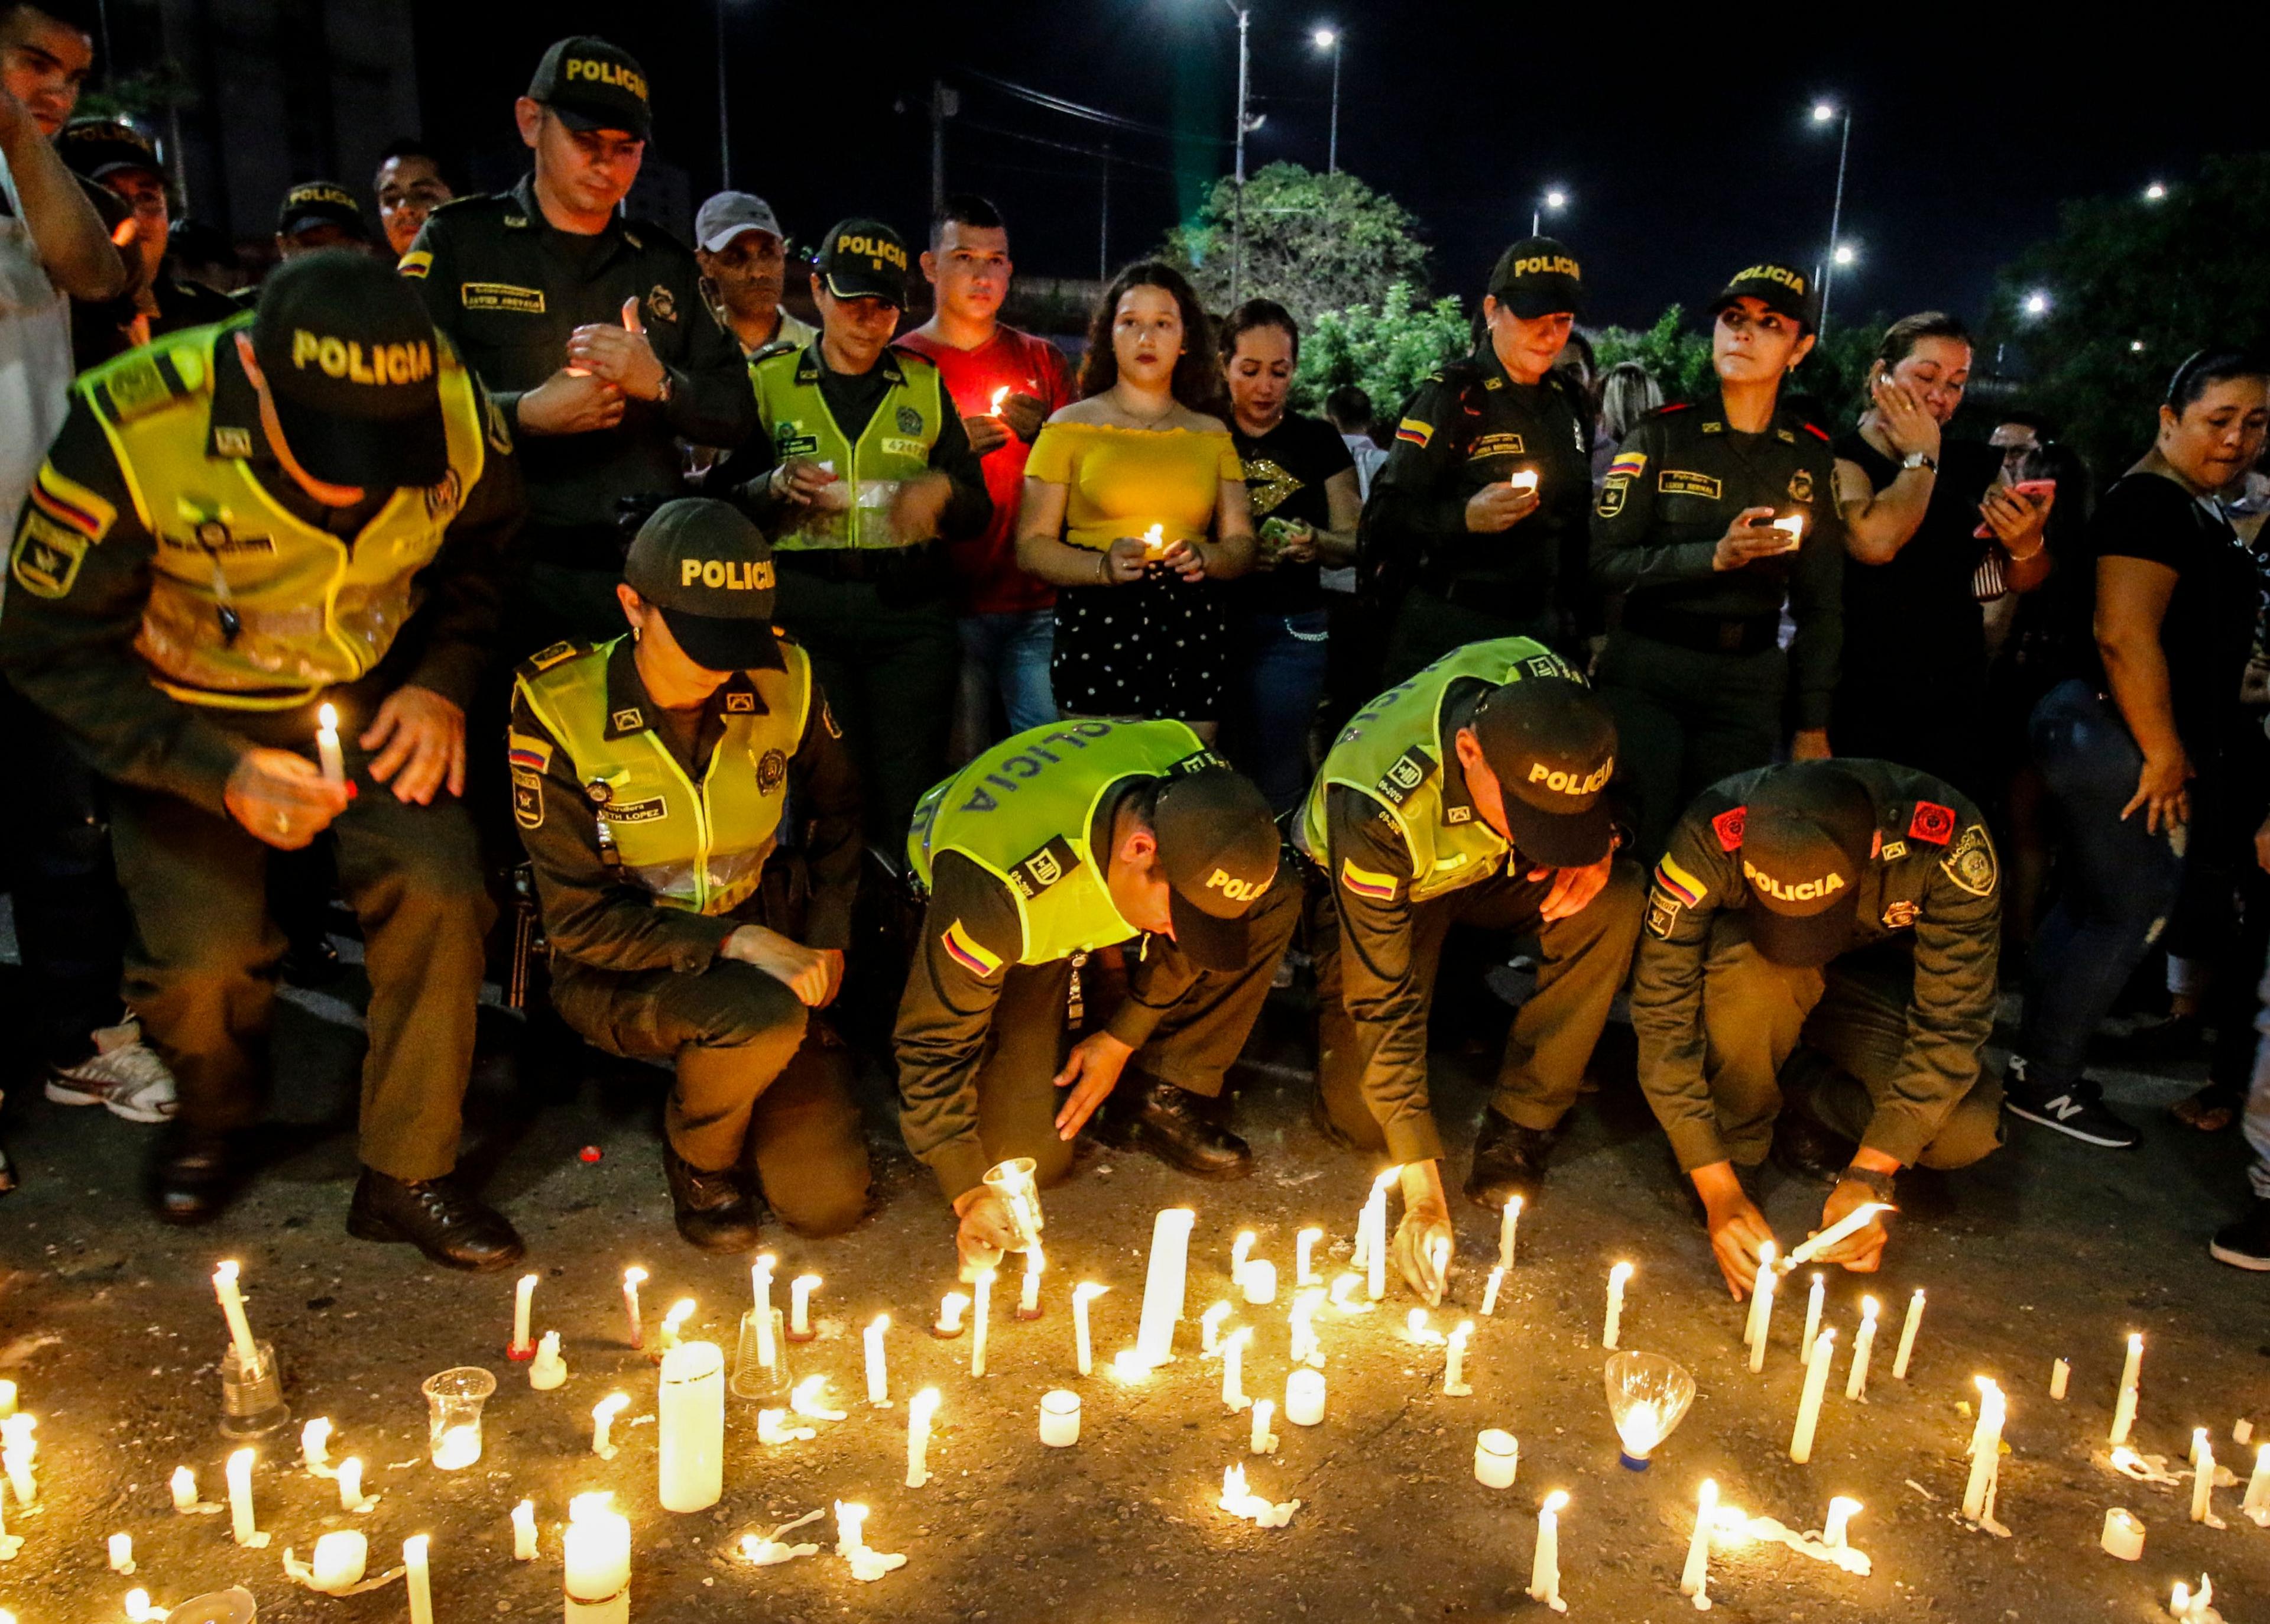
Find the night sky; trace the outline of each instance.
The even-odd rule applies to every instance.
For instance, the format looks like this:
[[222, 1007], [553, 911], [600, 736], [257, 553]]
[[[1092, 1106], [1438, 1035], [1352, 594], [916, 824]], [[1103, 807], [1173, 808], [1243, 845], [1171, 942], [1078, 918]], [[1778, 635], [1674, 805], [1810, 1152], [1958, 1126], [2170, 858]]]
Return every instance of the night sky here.
[[[1591, 321], [1643, 323], [1674, 299], [1693, 306], [1742, 264], [1768, 253], [1817, 261], [1828, 237], [1836, 137], [1808, 118], [1816, 98], [1849, 100], [1854, 120], [1843, 233], [1864, 257], [1839, 277], [1835, 303], [1848, 317], [1938, 306], [1983, 315], [1997, 266], [2052, 230], [2060, 200], [2182, 181], [2207, 154], [2262, 145], [2263, 98], [2205, 78], [2170, 89], [2161, 40], [2091, 38], [2076, 61], [2069, 25], [1979, 23], [1969, 9], [1960, 45], [1925, 46], [1952, 15], [1943, 9], [1771, 9], [1771, 24], [1700, 7], [1695, 23], [1651, 23], [1648, 11], [1578, 6], [1548, 25], [1544, 8], [1408, 0], [1257, 2], [1253, 20], [1253, 92], [1267, 124], [1249, 140], [1250, 167], [1284, 158], [1324, 167], [1331, 67], [1307, 36], [1321, 22], [1345, 29], [1340, 164], [1398, 198], [1425, 223], [1437, 289], [1473, 297], [1498, 249], [1527, 230], [1533, 201], [1549, 182], [1566, 186], [1574, 206], [1550, 226], [1580, 254], [1596, 293]], [[1227, 149], [1118, 132], [1044, 112], [956, 76], [971, 68], [1196, 137], [1228, 136], [1236, 31], [1224, 0], [1094, 0], [914, 7], [728, 0], [735, 185], [766, 195], [800, 241], [856, 211], [919, 230], [928, 195], [927, 84], [934, 73], [965, 86], [962, 122], [948, 125], [947, 183], [989, 192], [1008, 214], [1020, 272], [1094, 277], [1098, 261], [1096, 161], [971, 128], [980, 123], [1089, 148], [1108, 137], [1130, 163], [1114, 170], [1110, 247], [1115, 263], [1147, 249], [1189, 204], [1209, 166], [1228, 167]], [[656, 87], [658, 152], [690, 170], [697, 201], [717, 179], [714, 13], [707, 4], [555, 4], [477, 15], [463, 3], [416, 0], [428, 136], [495, 173], [510, 160], [509, 105], [550, 36], [575, 28], [602, 33], [640, 56]], [[2262, 60], [2262, 23], [2251, 34], [2185, 41], [2218, 60]]]

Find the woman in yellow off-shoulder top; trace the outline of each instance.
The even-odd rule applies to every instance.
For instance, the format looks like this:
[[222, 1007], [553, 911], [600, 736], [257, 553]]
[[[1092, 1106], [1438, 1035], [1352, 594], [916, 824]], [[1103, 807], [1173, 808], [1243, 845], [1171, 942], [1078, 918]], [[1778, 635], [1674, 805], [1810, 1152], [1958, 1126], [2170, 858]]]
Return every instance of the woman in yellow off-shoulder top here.
[[1056, 413], [1042, 431], [1027, 460], [1017, 544], [1020, 566], [1058, 588], [1052, 688], [1065, 715], [1184, 720], [1212, 741], [1228, 677], [1227, 609], [1219, 583], [1251, 567], [1256, 545], [1240, 461], [1224, 422], [1206, 412], [1219, 388], [1206, 315], [1186, 281], [1168, 266], [1142, 263], [1122, 271], [1096, 308], [1080, 375], [1082, 399]]

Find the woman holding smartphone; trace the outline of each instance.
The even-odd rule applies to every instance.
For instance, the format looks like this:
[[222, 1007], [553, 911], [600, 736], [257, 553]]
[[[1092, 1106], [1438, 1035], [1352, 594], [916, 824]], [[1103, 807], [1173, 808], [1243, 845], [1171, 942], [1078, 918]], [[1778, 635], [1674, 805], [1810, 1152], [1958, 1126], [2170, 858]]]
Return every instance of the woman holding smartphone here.
[[1146, 262], [1122, 271], [1096, 308], [1080, 376], [1081, 398], [1055, 413], [1041, 431], [1027, 460], [1016, 541], [1019, 566], [1059, 589], [1051, 679], [1057, 706], [1065, 716], [1183, 720], [1211, 744], [1220, 722], [1231, 663], [1222, 582], [1250, 569], [1257, 546], [1240, 458], [1225, 424], [1210, 411], [1220, 391], [1208, 318], [1187, 281], [1170, 267]]
[[2026, 593], [2046, 578], [2051, 564], [2043, 538], [2054, 493], [2004, 485], [2000, 451], [1986, 444], [1944, 441], [1941, 431], [1962, 404], [1973, 358], [1970, 337], [1960, 320], [1937, 311], [1904, 317], [1888, 328], [1867, 376], [1868, 404], [1854, 429], [1836, 441], [1836, 501], [1845, 528], [1842, 662], [1829, 730], [1834, 746], [1843, 754], [1888, 760], [1932, 773], [1984, 802], [1992, 788], [1984, 688], [1988, 660], [1977, 582], [1982, 566], [1992, 568], [2007, 591]]
[[[1718, 779], [1773, 760], [1793, 701], [1795, 758], [1826, 757], [1840, 637], [1843, 525], [1835, 505], [1829, 433], [1781, 400], [1784, 379], [1812, 349], [1817, 299], [1808, 274], [1789, 264], [1766, 261], [1740, 271], [1711, 305], [1717, 398], [1667, 406], [1636, 425], [1606, 470], [1590, 535], [1594, 582], [1605, 592], [1624, 594], [1621, 619], [1600, 655], [1597, 680], [1618, 722], [1617, 780], [1636, 816], [1642, 856], [1658, 855], [1672, 823], [1696, 793]], [[1797, 629], [1785, 656], [1778, 634], [1785, 604]]]

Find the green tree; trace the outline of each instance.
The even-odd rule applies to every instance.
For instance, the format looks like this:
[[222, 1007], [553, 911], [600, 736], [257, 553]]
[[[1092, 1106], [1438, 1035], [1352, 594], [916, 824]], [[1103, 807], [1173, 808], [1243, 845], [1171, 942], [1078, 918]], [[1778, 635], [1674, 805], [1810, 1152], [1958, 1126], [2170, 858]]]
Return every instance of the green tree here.
[[[1395, 283], [1426, 286], [1426, 250], [1420, 240], [1421, 223], [1392, 198], [1347, 173], [1319, 174], [1294, 163], [1279, 161], [1250, 176], [1243, 202], [1242, 296], [1272, 298], [1287, 307], [1306, 330], [1323, 311], [1382, 303]], [[1169, 232], [1159, 256], [1188, 274], [1209, 308], [1220, 313], [1229, 306], [1237, 190], [1233, 181], [1220, 180], [1192, 218]]]
[[1662, 389], [1666, 400], [1692, 399], [1712, 384], [1710, 339], [1683, 330], [1683, 307], [1673, 303], [1648, 330], [1634, 330], [1609, 325], [1592, 334], [1596, 360], [1602, 371], [1626, 361], [1636, 361], [1646, 367]]
[[[2004, 340], [2024, 355], [2027, 403], [2045, 412], [2103, 475], [2123, 469], [2149, 443], [2156, 405], [2176, 366], [2193, 350], [2210, 345], [2260, 345], [2270, 334], [2270, 152], [2208, 159], [2194, 181], [2171, 186], [2163, 200], [2095, 198], [2066, 204], [2056, 237], [2029, 250], [2002, 272], [1985, 345]], [[2026, 308], [2036, 293], [2046, 300], [2046, 309], [2035, 315]]]
[[1293, 392], [1295, 404], [1314, 410], [1332, 389], [1352, 383], [1364, 389], [1380, 415], [1396, 414], [1426, 375], [1469, 348], [1469, 325], [1457, 298], [1447, 296], [1424, 305], [1409, 282], [1391, 282], [1376, 303], [1354, 303], [1320, 313], [1307, 323]]

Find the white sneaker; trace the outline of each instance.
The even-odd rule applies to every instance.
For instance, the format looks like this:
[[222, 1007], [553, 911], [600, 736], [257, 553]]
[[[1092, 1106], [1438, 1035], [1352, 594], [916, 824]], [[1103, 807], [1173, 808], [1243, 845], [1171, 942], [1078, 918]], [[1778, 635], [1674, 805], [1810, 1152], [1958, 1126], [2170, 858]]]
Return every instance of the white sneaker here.
[[176, 1080], [160, 1058], [143, 1042], [138, 1021], [130, 1019], [119, 1026], [97, 1029], [93, 1034], [97, 1052], [74, 1067], [51, 1069], [45, 1088], [46, 1098], [56, 1103], [76, 1106], [101, 1105], [122, 1119], [139, 1123], [159, 1123], [170, 1119], [176, 1111]]

